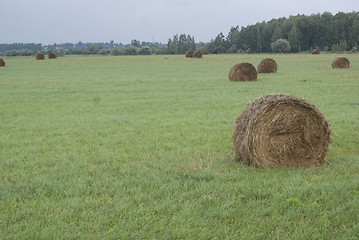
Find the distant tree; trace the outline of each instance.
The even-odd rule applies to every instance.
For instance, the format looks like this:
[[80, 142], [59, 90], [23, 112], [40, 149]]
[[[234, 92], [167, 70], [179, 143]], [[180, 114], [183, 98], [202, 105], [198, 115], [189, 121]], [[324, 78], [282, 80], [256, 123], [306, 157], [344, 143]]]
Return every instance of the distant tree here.
[[81, 41], [79, 41], [79, 42], [75, 44], [75, 48], [78, 49], [82, 49], [86, 48], [86, 45]]
[[176, 53], [183, 54], [186, 52], [186, 35], [184, 34], [180, 34], [178, 38], [178, 44], [177, 42], [178, 52]]
[[300, 51], [298, 41], [298, 32], [296, 24], [294, 23], [291, 28], [291, 29], [288, 34], [288, 38], [290, 46], [291, 46], [291, 50], [294, 52], [296, 52]]
[[138, 48], [141, 46], [141, 42], [135, 39], [131, 41], [131, 45]]
[[167, 52], [170, 54], [183, 54], [187, 51], [191, 50], [194, 51], [196, 47], [195, 40], [191, 35], [182, 34], [180, 35], [177, 34], [173, 36], [173, 40], [171, 39], [170, 38], [167, 44]]
[[146, 46], [141, 46], [137, 51], [137, 55], [151, 55], [151, 51], [150, 47]]
[[84, 49], [71, 49], [71, 54], [75, 55], [79, 55], [84, 54]]
[[274, 29], [274, 33], [273, 33], [271, 41], [274, 42], [279, 39], [282, 39], [283, 35], [283, 34], [282, 30], [280, 26], [276, 26]]
[[177, 47], [173, 40], [171, 39], [169, 39], [167, 45], [167, 53], [170, 54], [176, 54], [177, 52]]
[[221, 31], [220, 35], [219, 33], [216, 38], [209, 43], [207, 43], [205, 47], [208, 51], [208, 52], [216, 54], [223, 53], [225, 53], [228, 48], [228, 42], [225, 38], [225, 37]]
[[168, 54], [167, 47], [161, 47], [155, 46], [151, 46], [150, 49], [151, 49], [151, 53], [154, 54]]
[[85, 49], [84, 54], [98, 54], [99, 52], [103, 47], [102, 46], [97, 44], [94, 44], [89, 46]]
[[64, 49], [62, 48], [58, 48], [60, 49], [56, 49], [56, 51], [55, 51], [57, 56], [60, 57], [61, 57], [65, 56], [65, 52], [66, 53]]
[[60, 48], [67, 49], [71, 49], [75, 47], [76, 46], [72, 43], [61, 43], [63, 44], [58, 44], [56, 45]]
[[137, 50], [138, 48], [134, 46], [129, 46], [125, 48], [125, 55], [135, 55], [137, 54]]
[[6, 51], [17, 50], [21, 50], [26, 49], [31, 50], [35, 50], [40, 51], [38, 50], [43, 50], [43, 46], [41, 44], [29, 43], [12, 43], [10, 44], [0, 44], [0, 52], [1, 52], [5, 53]]
[[333, 52], [344, 52], [346, 50], [347, 46], [346, 42], [342, 41], [338, 44], [333, 44], [332, 49]]
[[111, 50], [109, 49], [101, 49], [98, 53], [101, 55], [109, 55], [111, 52]]
[[114, 47], [111, 51], [111, 54], [115, 56], [121, 55], [121, 51], [120, 48], [115, 47], [115, 49]]
[[271, 48], [273, 52], [282, 53], [291, 51], [290, 50], [290, 45], [288, 41], [284, 39], [279, 39], [277, 40], [271, 44]]

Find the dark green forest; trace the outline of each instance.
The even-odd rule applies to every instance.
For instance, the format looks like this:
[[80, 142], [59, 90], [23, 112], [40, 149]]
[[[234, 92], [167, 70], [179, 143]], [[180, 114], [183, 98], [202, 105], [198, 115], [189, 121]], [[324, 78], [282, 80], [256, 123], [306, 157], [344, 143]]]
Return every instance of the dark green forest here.
[[132, 40], [130, 44], [115, 43], [114, 41], [97, 43], [66, 43], [45, 45], [33, 43], [22, 43], [0, 44], [0, 56], [32, 56], [39, 52], [45, 53], [56, 52], [58, 56], [69, 55], [90, 54], [113, 55], [134, 55], [157, 54], [182, 54], [189, 50], [202, 50], [204, 49], [213, 54], [226, 53], [269, 53], [274, 51], [272, 44], [278, 40], [284, 40], [289, 43], [289, 48], [287, 52], [292, 52], [294, 53], [306, 51], [316, 48], [322, 51], [351, 51], [356, 52], [359, 44], [359, 12], [352, 12], [348, 13], [340, 12], [334, 15], [328, 11], [321, 14], [301, 15], [273, 19], [267, 22], [259, 22], [253, 25], [232, 27], [226, 37], [222, 32], [207, 43], [200, 42], [196, 44], [194, 36], [185, 34], [175, 35], [165, 43], [142, 42], [138, 40]]
[[323, 14], [313, 14], [309, 16], [303, 15], [291, 16], [288, 18], [273, 19], [267, 22], [262, 22], [240, 28], [237, 26], [231, 28], [227, 36], [222, 33], [220, 33], [205, 46], [210, 53], [235, 53], [239, 52], [256, 53], [265, 53], [272, 52], [271, 44], [279, 39], [286, 39], [290, 45], [290, 52], [299, 52], [317, 48], [324, 51], [333, 51], [356, 50], [359, 44], [359, 12], [344, 13], [340, 12], [335, 15], [325, 11]]

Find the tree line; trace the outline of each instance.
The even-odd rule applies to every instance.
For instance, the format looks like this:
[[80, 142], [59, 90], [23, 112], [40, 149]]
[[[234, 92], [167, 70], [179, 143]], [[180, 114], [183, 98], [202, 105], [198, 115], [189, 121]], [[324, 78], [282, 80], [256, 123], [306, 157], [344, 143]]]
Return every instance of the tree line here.
[[156, 43], [148, 42], [141, 42], [135, 39], [131, 41], [131, 43], [126, 45], [112, 41], [108, 42], [92, 43], [84, 43], [80, 41], [77, 43], [66, 43], [45, 45], [32, 43], [26, 44], [20, 43], [4, 44], [0, 44], [0, 56], [4, 55], [7, 56], [31, 56], [40, 53], [47, 54], [54, 51], [58, 56], [71, 55], [84, 55], [88, 54], [111, 55], [138, 55], [161, 54], [182, 54], [189, 50], [193, 50], [204, 47], [205, 43], [201, 42], [197, 44], [193, 36], [184, 34], [175, 34], [172, 39], [170, 38], [166, 44], [155, 42]]
[[193, 36], [184, 34], [175, 34], [173, 38], [169, 38], [167, 44], [162, 43], [142, 42], [138, 40], [132, 40], [130, 44], [115, 43], [114, 41], [97, 43], [84, 43], [80, 41], [76, 43], [72, 43], [52, 44], [46, 45], [31, 43], [22, 43], [0, 44], [0, 55], [11, 56], [29, 56], [34, 55], [38, 52], [47, 53], [51, 51], [56, 52], [58, 56], [65, 55], [94, 54], [110, 55], [165, 54], [183, 54], [189, 50], [206, 50], [210, 53], [263, 53], [276, 52], [280, 49], [285, 49], [285, 52], [291, 52], [295, 53], [303, 51], [307, 51], [315, 48], [325, 51], [341, 51], [350, 50], [356, 52], [359, 44], [359, 12], [344, 13], [340, 12], [334, 15], [329, 12], [324, 12], [323, 14], [301, 15], [273, 19], [267, 22], [259, 22], [253, 25], [249, 25], [245, 27], [232, 27], [226, 37], [223, 33], [219, 33], [216, 37], [206, 44], [202, 42], [196, 43]]
[[227, 36], [222, 33], [220, 33], [205, 46], [206, 50], [212, 53], [235, 53], [239, 52], [254, 53], [265, 53], [272, 52], [272, 44], [281, 38], [288, 41], [290, 47], [289, 51], [294, 53], [317, 48], [324, 51], [338, 51], [351, 50], [356, 51], [359, 44], [359, 12], [344, 13], [340, 12], [334, 15], [329, 12], [325, 12], [322, 14], [302, 15], [292, 16], [285, 18], [273, 19], [267, 22], [261, 22], [245, 27], [236, 26], [231, 28]]
[[0, 56], [31, 56], [35, 55], [39, 53], [47, 54], [51, 52], [56, 52], [57, 56], [72, 55], [101, 54], [99, 55], [122, 55], [153, 54], [151, 53], [159, 54], [163, 54], [166, 47], [166, 45], [161, 43], [157, 43], [141, 42], [137, 40], [132, 40], [130, 44], [125, 45], [121, 43], [114, 43], [114, 41], [107, 42], [91, 43], [85, 43], [81, 42], [75, 43], [66, 43], [45, 45], [32, 43], [26, 44], [20, 43], [4, 44], [0, 44]]

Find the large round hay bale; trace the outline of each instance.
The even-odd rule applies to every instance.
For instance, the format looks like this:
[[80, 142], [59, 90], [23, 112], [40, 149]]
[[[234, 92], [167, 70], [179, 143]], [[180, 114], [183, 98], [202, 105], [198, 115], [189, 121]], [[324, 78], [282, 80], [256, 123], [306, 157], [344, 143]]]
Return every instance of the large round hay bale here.
[[196, 51], [193, 53], [193, 57], [196, 58], [202, 58], [202, 52], [200, 51]]
[[202, 50], [201, 53], [202, 51], [202, 55], [208, 55], [209, 54], [207, 50]]
[[193, 51], [186, 51], [185, 56], [187, 58], [192, 58], [194, 53]]
[[0, 67], [4, 67], [5, 66], [5, 62], [1, 57], [0, 59]]
[[39, 52], [36, 56], [36, 59], [39, 60], [44, 60], [45, 59], [44, 54], [40, 53]]
[[323, 166], [326, 162], [325, 157], [331, 141], [330, 137], [331, 133], [328, 122], [317, 108], [303, 99], [289, 95], [276, 94], [263, 96], [248, 104], [243, 112], [235, 122], [233, 140], [236, 158], [254, 166], [265, 166], [272, 167], [276, 166], [295, 167], [300, 167]]
[[312, 52], [312, 54], [320, 54], [320, 50], [318, 49], [313, 49]]
[[257, 69], [258, 73], [273, 73], [277, 72], [277, 65], [276, 61], [270, 58], [265, 58], [258, 64]]
[[332, 64], [332, 68], [349, 68], [350, 64], [349, 60], [345, 57], [335, 57], [337, 58], [333, 59]]
[[57, 57], [56, 53], [52, 52], [50, 52], [48, 56], [49, 59], [56, 59]]
[[257, 79], [257, 71], [253, 65], [249, 63], [241, 63], [234, 65], [230, 70], [229, 75], [229, 79], [232, 81], [256, 81]]

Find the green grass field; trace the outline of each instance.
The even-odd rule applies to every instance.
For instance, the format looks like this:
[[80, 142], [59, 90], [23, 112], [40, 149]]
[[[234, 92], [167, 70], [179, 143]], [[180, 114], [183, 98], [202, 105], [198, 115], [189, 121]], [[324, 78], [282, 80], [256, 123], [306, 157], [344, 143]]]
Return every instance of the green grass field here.
[[[293, 55], [206, 55], [201, 59], [187, 59], [183, 56], [115, 56], [69, 57], [39, 61], [34, 58], [5, 58], [6, 67], [0, 69], [0, 239], [310, 239], [359, 239], [359, 55], [353, 54], [344, 55], [352, 62], [349, 69], [331, 69], [331, 61], [337, 54], [297, 54]], [[256, 168], [235, 161], [231, 138], [235, 120], [244, 109], [247, 103], [264, 94], [283, 93], [298, 96], [317, 106], [331, 124], [333, 142], [327, 157], [329, 163], [326, 167], [297, 169], [277, 168]], [[265, 57], [275, 58], [279, 71], [275, 74], [259, 74], [257, 82], [231, 82], [228, 78], [229, 69], [236, 63], [249, 62], [256, 66]]]

